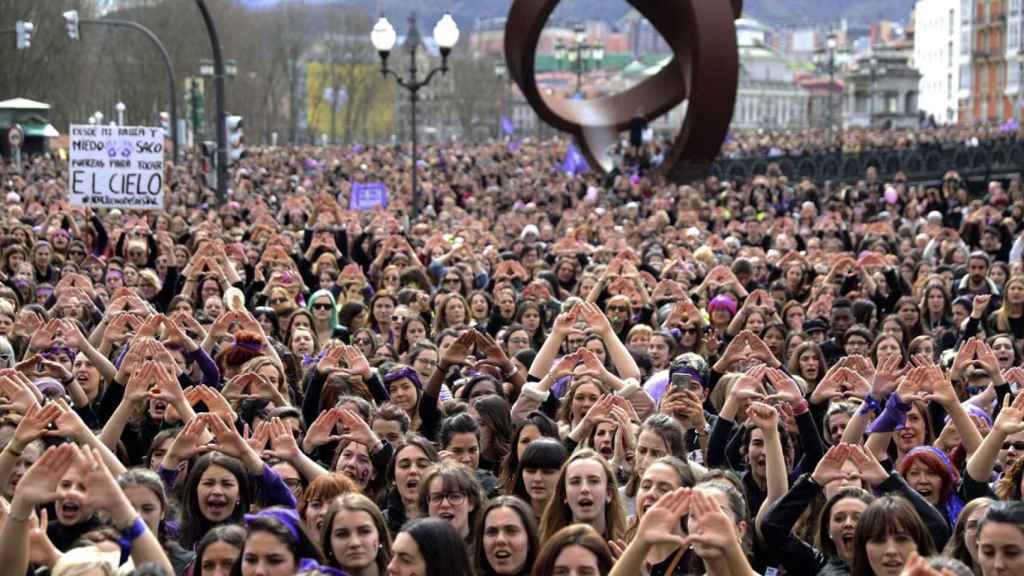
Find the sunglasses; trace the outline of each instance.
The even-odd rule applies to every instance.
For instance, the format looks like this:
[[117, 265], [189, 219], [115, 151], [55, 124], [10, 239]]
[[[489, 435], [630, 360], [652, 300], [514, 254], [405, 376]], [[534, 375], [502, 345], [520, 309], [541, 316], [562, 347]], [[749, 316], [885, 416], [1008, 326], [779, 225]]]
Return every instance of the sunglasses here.
[[1024, 452], [1024, 441], [1018, 441], [1016, 442], [1005, 442], [1001, 445], [1003, 450], [1008, 450], [1012, 448], [1019, 452]]
[[69, 251], [69, 256], [78, 257], [85, 256], [85, 252], [81, 250], [73, 250]]
[[361, 345], [369, 345], [373, 342], [369, 339], [362, 339], [358, 338], [354, 340], [354, 344]]
[[313, 306], [314, 309], [319, 310], [330, 310], [332, 307], [332, 305], [328, 303], [315, 303]]
[[277, 305], [286, 303], [288, 300], [285, 298], [275, 298], [277, 299], [273, 299], [269, 302], [273, 305]]

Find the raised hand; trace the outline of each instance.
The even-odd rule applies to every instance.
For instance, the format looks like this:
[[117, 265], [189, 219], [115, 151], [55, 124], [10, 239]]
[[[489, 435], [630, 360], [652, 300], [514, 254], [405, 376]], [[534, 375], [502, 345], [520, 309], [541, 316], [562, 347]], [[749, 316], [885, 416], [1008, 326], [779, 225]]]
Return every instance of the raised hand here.
[[770, 398], [782, 399], [792, 406], [798, 405], [803, 399], [803, 393], [796, 381], [783, 371], [778, 369], [770, 369], [765, 371], [767, 378], [776, 391]]
[[730, 396], [739, 400], [764, 398], [765, 394], [762, 383], [768, 368], [762, 364], [751, 368], [737, 381], [730, 391]]
[[1020, 393], [1012, 401], [1009, 395], [1006, 396], [1003, 407], [1000, 411], [993, 425], [993, 429], [998, 431], [1007, 436], [1024, 431], [1024, 393]]
[[441, 356], [441, 364], [446, 366], [463, 365], [467, 363], [467, 356], [473, 351], [475, 344], [475, 337], [471, 331], [465, 331], [448, 348]]
[[81, 458], [81, 452], [75, 443], [66, 443], [56, 447], [50, 447], [28, 470], [19, 482], [14, 497], [15, 502], [19, 500], [33, 507], [54, 501], [58, 498], [57, 487], [60, 481], [72, 467], [78, 464]]
[[175, 470], [181, 462], [187, 461], [194, 455], [201, 451], [200, 444], [207, 431], [207, 424], [205, 419], [197, 417], [189, 421], [176, 436], [165, 456], [162, 466], [167, 469]]
[[653, 546], [661, 544], [675, 544], [681, 549], [687, 549], [691, 540], [678, 534], [682, 517], [688, 513], [692, 491], [688, 488], [679, 488], [662, 496], [653, 506], [644, 513], [640, 520], [635, 537], [643, 544], [647, 546]]
[[870, 450], [861, 445], [849, 445], [849, 458], [856, 466], [860, 472], [861, 478], [869, 483], [872, 487], [876, 487], [885, 481], [889, 475], [871, 452]]
[[871, 395], [880, 400], [883, 400], [896, 390], [899, 380], [900, 373], [898, 369], [901, 360], [898, 355], [885, 357], [875, 369]]
[[7, 410], [14, 410], [21, 413], [26, 413], [31, 406], [37, 406], [42, 399], [38, 389], [21, 373], [12, 369], [0, 370], [0, 388], [6, 400], [0, 404], [0, 409]]
[[823, 488], [833, 481], [842, 478], [844, 475], [842, 467], [846, 460], [850, 458], [851, 447], [847, 444], [840, 443], [831, 447], [820, 461], [811, 475], [811, 479], [817, 484]]
[[950, 379], [945, 376], [937, 366], [924, 367], [923, 377], [930, 383], [931, 391], [926, 396], [927, 400], [936, 402], [944, 407], [948, 407], [959, 402], [957, 393]]
[[340, 410], [336, 408], [321, 413], [309, 427], [303, 440], [303, 450], [307, 453], [311, 453], [321, 446], [341, 440], [341, 435], [337, 433], [337, 427], [340, 417]]
[[44, 408], [32, 403], [18, 424], [11, 441], [11, 447], [15, 450], [21, 452], [31, 443], [48, 434], [50, 425], [61, 415], [61, 408], [54, 403], [47, 404]]
[[512, 371], [514, 367], [511, 361], [499, 345], [489, 336], [478, 330], [469, 331], [474, 334], [476, 349], [484, 354], [485, 358], [508, 374]]
[[691, 493], [689, 508], [689, 515], [697, 527], [697, 531], [691, 531], [688, 541], [698, 543], [722, 550], [739, 545], [734, 522], [722, 509], [715, 499], [703, 492], [696, 490]]
[[338, 413], [338, 421], [341, 425], [343, 432], [341, 439], [343, 441], [350, 440], [366, 446], [371, 453], [381, 441], [367, 423], [354, 412], [349, 409], [341, 408]]
[[271, 447], [269, 454], [277, 458], [283, 459], [290, 462], [294, 461], [300, 456], [301, 452], [290, 427], [277, 417], [273, 417], [269, 423], [264, 423], [269, 435]]
[[202, 448], [205, 451], [213, 450], [238, 459], [242, 461], [253, 475], [262, 473], [263, 465], [261, 458], [246, 442], [233, 427], [226, 424], [216, 415], [205, 413], [197, 416], [196, 420], [203, 420], [216, 440], [216, 444], [209, 444]]
[[766, 433], [777, 430], [779, 419], [779, 412], [772, 406], [759, 402], [752, 402], [747, 408], [746, 414], [749, 421]]

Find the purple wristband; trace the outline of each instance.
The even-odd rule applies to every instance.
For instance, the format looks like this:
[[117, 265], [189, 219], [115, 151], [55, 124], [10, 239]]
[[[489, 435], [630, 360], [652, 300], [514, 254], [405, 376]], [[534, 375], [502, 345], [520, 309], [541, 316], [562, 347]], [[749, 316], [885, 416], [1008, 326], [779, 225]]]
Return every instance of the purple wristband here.
[[905, 427], [906, 417], [911, 408], [911, 404], [907, 403], [903, 403], [897, 394], [892, 394], [888, 399], [884, 409], [881, 413], [871, 424], [867, 429], [867, 433], [884, 433], [896, 431]]

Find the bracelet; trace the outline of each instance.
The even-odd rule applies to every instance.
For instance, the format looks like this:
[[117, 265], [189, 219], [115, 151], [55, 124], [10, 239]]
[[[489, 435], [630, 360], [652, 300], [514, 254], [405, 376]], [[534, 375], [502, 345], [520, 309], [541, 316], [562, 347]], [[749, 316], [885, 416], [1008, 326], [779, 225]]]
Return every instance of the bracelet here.
[[131, 526], [125, 529], [121, 532], [121, 536], [118, 540], [118, 544], [120, 548], [120, 558], [121, 564], [125, 563], [130, 556], [131, 547], [133, 542], [141, 536], [146, 531], [146, 525], [140, 516], [136, 516]]
[[19, 451], [13, 448], [13, 440], [6, 445], [4, 450], [16, 458], [20, 458], [23, 454], [23, 450]]
[[123, 530], [119, 539], [118, 542], [122, 549], [130, 549], [133, 542], [141, 536], [146, 531], [146, 525], [140, 516], [136, 516], [132, 524]]

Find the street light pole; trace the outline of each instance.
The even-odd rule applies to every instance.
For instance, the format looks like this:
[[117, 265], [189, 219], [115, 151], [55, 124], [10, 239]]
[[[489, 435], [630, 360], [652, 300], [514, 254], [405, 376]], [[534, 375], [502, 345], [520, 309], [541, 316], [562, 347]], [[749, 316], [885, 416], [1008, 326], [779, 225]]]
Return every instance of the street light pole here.
[[215, 88], [217, 100], [217, 151], [216, 164], [217, 186], [217, 205], [222, 205], [226, 202], [228, 157], [225, 92], [225, 71], [221, 45], [215, 24], [207, 7], [205, 0], [196, 0], [197, 5], [203, 17], [212, 46], [215, 72]]
[[418, 91], [430, 84], [437, 73], [446, 74], [448, 70], [448, 57], [459, 36], [459, 30], [451, 15], [446, 13], [435, 26], [433, 36], [439, 47], [442, 58], [441, 66], [430, 70], [422, 82], [418, 77], [417, 54], [421, 39], [416, 23], [415, 12], [410, 17], [410, 29], [406, 42], [408, 46], [410, 59], [409, 76], [406, 80], [388, 67], [387, 61], [397, 39], [396, 32], [384, 16], [377, 22], [371, 34], [371, 40], [381, 59], [381, 73], [386, 76], [390, 75], [394, 77], [398, 85], [408, 91], [410, 96], [412, 139], [412, 197], [411, 214], [413, 221], [419, 217], [417, 109]]
[[835, 52], [837, 44], [835, 38], [829, 38], [827, 42], [829, 53], [829, 82], [828, 105], [828, 128], [830, 136], [834, 130], [834, 106], [833, 101], [835, 77]]
[[173, 63], [165, 47], [155, 33], [143, 25], [133, 21], [112, 19], [79, 19], [76, 12], [75, 16], [78, 24], [83, 24], [127, 28], [142, 32], [158, 49], [167, 72], [168, 76], [170, 103], [170, 115], [172, 147], [172, 156], [175, 163], [179, 162], [178, 129], [177, 122], [178, 114], [176, 78]]

